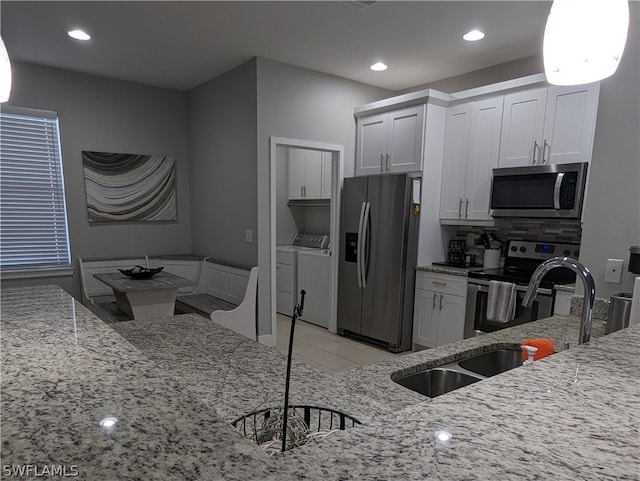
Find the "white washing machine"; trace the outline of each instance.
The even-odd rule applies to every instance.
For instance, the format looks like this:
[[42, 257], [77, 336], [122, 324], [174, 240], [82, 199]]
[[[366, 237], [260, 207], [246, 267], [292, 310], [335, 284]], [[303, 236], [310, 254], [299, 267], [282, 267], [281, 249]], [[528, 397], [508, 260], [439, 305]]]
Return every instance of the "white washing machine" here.
[[331, 311], [331, 260], [330, 251], [313, 249], [315, 250], [302, 251], [298, 253], [298, 290], [306, 290], [304, 308], [301, 319], [325, 328], [328, 328]]
[[297, 234], [292, 241], [292, 245], [286, 245], [276, 246], [276, 311], [287, 316], [291, 316], [295, 305], [299, 300], [298, 275], [298, 256], [300, 252], [325, 249], [328, 244], [328, 235]]

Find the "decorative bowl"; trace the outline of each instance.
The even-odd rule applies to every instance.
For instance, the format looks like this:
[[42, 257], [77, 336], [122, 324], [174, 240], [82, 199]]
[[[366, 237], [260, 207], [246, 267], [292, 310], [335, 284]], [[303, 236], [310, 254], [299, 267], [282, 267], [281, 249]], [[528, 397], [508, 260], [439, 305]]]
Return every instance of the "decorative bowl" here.
[[125, 275], [134, 279], [148, 279], [159, 272], [163, 270], [163, 267], [152, 268], [148, 268], [137, 265], [131, 269], [118, 269], [121, 273]]

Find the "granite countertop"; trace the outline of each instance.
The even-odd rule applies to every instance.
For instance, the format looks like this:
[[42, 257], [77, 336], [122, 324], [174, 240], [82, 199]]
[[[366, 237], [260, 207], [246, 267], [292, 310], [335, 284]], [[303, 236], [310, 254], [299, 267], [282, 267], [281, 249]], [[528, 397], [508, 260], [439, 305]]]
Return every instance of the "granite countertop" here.
[[[637, 480], [640, 472], [640, 325], [577, 346], [578, 319], [558, 316], [332, 375], [323, 374], [304, 364], [293, 363], [291, 402], [335, 407], [359, 418], [365, 424], [271, 458], [229, 426], [230, 421], [262, 404], [281, 405], [286, 360], [281, 354], [193, 314], [114, 324], [115, 331], [56, 286], [2, 289], [2, 392], [1, 431], [3, 467], [31, 465], [75, 465], [81, 480], [177, 479], [238, 480], [338, 479], [601, 480]], [[568, 340], [572, 347], [524, 368], [519, 368], [430, 400], [392, 382], [391, 376], [438, 364], [495, 346], [516, 345], [530, 337], [551, 337], [560, 349]], [[105, 415], [119, 418], [113, 429], [99, 426]], [[442, 429], [451, 433], [452, 439], [441, 442], [434, 434]], [[599, 322], [593, 326], [594, 337], [602, 334], [603, 326]]]
[[416, 271], [421, 271], [438, 273], [445, 274], [455, 275], [464, 277], [468, 277], [468, 272], [473, 271], [479, 271], [485, 269], [481, 266], [463, 267], [455, 267], [451, 266], [430, 264], [431, 265], [420, 265], [416, 266]]
[[[474, 271], [480, 271], [485, 269], [481, 266], [465, 267], [457, 267], [429, 264], [431, 265], [422, 265], [416, 266], [416, 271], [430, 272], [435, 273], [453, 275], [463, 277], [468, 277], [468, 273]], [[596, 298], [594, 308], [594, 317], [597, 319], [606, 319], [609, 301], [605, 299]], [[573, 315], [580, 315], [582, 308], [582, 296], [577, 296], [573, 295], [571, 311]], [[576, 284], [558, 284], [553, 287], [557, 291], [567, 292], [573, 294], [576, 289]]]

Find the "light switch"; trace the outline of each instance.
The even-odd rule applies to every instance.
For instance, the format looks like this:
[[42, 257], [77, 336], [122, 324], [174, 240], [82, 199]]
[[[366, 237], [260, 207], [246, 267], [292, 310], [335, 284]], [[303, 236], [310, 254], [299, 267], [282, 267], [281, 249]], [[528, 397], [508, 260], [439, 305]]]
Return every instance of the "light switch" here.
[[624, 259], [608, 259], [607, 261], [605, 275], [605, 282], [612, 283], [621, 283], [622, 279], [623, 267]]
[[253, 241], [253, 230], [249, 229], [246, 229], [245, 232], [245, 242], [248, 243], [252, 243]]

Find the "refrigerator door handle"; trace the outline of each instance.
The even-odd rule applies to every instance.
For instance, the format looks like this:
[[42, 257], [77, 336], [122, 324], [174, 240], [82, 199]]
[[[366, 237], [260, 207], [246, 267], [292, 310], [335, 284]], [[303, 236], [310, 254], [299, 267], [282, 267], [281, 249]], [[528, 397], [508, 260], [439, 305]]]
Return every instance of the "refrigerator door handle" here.
[[363, 286], [362, 266], [364, 262], [363, 257], [363, 241], [364, 235], [363, 228], [364, 218], [366, 206], [367, 202], [362, 202], [359, 220], [358, 225], [358, 233], [356, 249], [356, 263], [358, 279], [358, 287], [362, 288]]
[[363, 233], [362, 252], [361, 274], [362, 282], [362, 287], [365, 288], [367, 287], [367, 276], [369, 260], [369, 254], [368, 250], [369, 246], [369, 234], [370, 202], [365, 202], [364, 216], [363, 221], [362, 229]]

